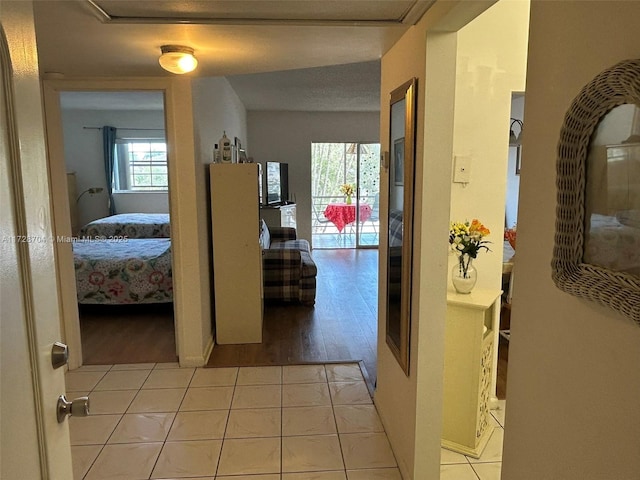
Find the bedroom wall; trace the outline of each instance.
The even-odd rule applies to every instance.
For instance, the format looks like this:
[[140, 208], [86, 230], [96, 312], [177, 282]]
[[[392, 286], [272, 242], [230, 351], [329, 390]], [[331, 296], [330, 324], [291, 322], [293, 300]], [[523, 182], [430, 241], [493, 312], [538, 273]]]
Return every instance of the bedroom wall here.
[[512, 480], [599, 480], [603, 479], [636, 480], [640, 471], [640, 410], [637, 405], [640, 392], [640, 328], [613, 311], [562, 292], [555, 287], [550, 275], [555, 229], [557, 144], [565, 113], [581, 88], [603, 70], [625, 59], [638, 58], [640, 3], [624, 1], [574, 1], [552, 2], [535, 0], [531, 6], [529, 50], [523, 154], [525, 161], [521, 175], [517, 262], [511, 318], [505, 440], [501, 478]]
[[[96, 195], [86, 194], [77, 202], [79, 227], [96, 218], [108, 216], [106, 185], [103, 160], [102, 131], [97, 129], [86, 129], [82, 127], [100, 127], [104, 125], [132, 128], [157, 128], [161, 130], [123, 130], [117, 133], [119, 137], [137, 137], [158, 138], [164, 136], [164, 110], [129, 111], [117, 110], [92, 110], [62, 109], [62, 115], [64, 138], [65, 162], [68, 171], [75, 171], [78, 196], [89, 187], [103, 187], [104, 191]], [[113, 193], [117, 213], [141, 212], [150, 213], [169, 213], [168, 192], [146, 193]]]
[[284, 111], [249, 111], [247, 115], [248, 123], [248, 133], [251, 143], [248, 153], [264, 166], [268, 160], [289, 163], [289, 189], [290, 197], [295, 198], [297, 205], [297, 214], [298, 236], [311, 241], [311, 142], [379, 142], [379, 129], [380, 121], [379, 112], [306, 112]]
[[117, 213], [169, 213], [169, 207], [168, 194], [160, 192], [128, 193], [114, 193], [114, 199]]

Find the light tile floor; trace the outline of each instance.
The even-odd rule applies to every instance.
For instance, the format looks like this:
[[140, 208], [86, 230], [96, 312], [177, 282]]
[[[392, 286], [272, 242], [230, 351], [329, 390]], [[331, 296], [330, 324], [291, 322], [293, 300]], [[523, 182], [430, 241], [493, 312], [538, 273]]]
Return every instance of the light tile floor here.
[[504, 422], [506, 405], [504, 400], [500, 400], [496, 410], [491, 410], [491, 420], [492, 424], [495, 428], [490, 438], [488, 443], [479, 459], [477, 459], [444, 449], [441, 450], [441, 471], [440, 480], [500, 480], [502, 460], [502, 452], [504, 433]]
[[[402, 480], [381, 422], [357, 364], [336, 364], [271, 367], [209, 368], [178, 368], [178, 364], [136, 364], [132, 365], [85, 366], [66, 374], [67, 398], [89, 395], [91, 415], [85, 418], [69, 417], [75, 480], [132, 480], [194, 478], [208, 480]], [[442, 448], [441, 454], [441, 480], [500, 480], [505, 404], [503, 400], [498, 410], [492, 410], [492, 420], [495, 430], [482, 456], [477, 460]]]

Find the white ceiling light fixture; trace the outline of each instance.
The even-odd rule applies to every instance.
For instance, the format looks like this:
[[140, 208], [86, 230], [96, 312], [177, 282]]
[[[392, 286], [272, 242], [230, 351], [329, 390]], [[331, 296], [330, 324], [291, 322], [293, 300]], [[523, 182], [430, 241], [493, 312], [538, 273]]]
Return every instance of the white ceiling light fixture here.
[[197, 67], [198, 62], [194, 55], [194, 49], [190, 47], [177, 45], [164, 45], [160, 47], [162, 53], [159, 59], [159, 62], [162, 68], [174, 74], [184, 74], [193, 71]]

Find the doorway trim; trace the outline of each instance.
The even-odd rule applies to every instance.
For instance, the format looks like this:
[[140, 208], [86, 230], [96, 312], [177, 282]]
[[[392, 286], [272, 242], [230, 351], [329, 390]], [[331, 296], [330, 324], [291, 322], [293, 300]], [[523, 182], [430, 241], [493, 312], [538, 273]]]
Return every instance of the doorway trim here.
[[[103, 78], [97, 79], [44, 79], [43, 88], [49, 171], [52, 193], [52, 209], [55, 236], [71, 237], [71, 229], [66, 182], [62, 122], [59, 93], [63, 91], [159, 91], [164, 94], [166, 138], [170, 153], [169, 170], [169, 205], [172, 239], [172, 263], [174, 287], [174, 321], [176, 340], [176, 350], [181, 366], [201, 366], [205, 364], [213, 346], [213, 336], [211, 324], [211, 309], [208, 243], [206, 232], [207, 222], [203, 224], [201, 216], [206, 214], [206, 205], [198, 205], [198, 185], [199, 171], [196, 166], [193, 133], [193, 121], [190, 80], [186, 79], [152, 78], [136, 78], [128, 79]], [[70, 350], [69, 368], [74, 369], [82, 365], [82, 352], [71, 242], [55, 242], [56, 267], [60, 288], [59, 292], [65, 338]], [[189, 279], [189, 288], [183, 288]]]

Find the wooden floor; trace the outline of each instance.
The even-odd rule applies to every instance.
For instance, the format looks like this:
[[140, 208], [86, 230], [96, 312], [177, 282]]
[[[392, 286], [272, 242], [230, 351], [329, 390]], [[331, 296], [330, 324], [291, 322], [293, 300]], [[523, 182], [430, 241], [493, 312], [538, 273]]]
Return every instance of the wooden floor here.
[[[351, 250], [317, 250], [312, 253], [318, 269], [316, 306], [312, 308], [295, 304], [265, 304], [263, 343], [255, 345], [215, 345], [207, 366], [281, 365], [305, 363], [324, 363], [340, 361], [360, 361], [371, 384], [375, 381], [376, 370], [377, 292], [378, 250]], [[176, 361], [172, 305], [104, 306], [82, 305], [80, 309], [83, 364], [108, 364], [170, 362]]]
[[376, 376], [378, 250], [363, 250], [343, 249], [339, 250], [313, 250], [313, 257], [318, 269], [316, 304], [314, 308], [292, 304], [266, 304], [264, 311], [263, 343], [242, 345], [215, 345], [207, 366], [281, 365], [308, 363], [323, 363], [345, 361], [361, 361], [370, 384], [374, 384]]
[[81, 305], [79, 310], [83, 356], [83, 363], [87, 365], [108, 364], [177, 362], [175, 342], [173, 304], [154, 304], [148, 305]]
[[499, 338], [498, 353], [497, 378], [496, 393], [497, 399], [506, 399], [507, 377], [508, 355], [509, 342], [502, 337]]
[[[278, 365], [348, 361], [360, 361], [370, 386], [375, 385], [377, 356], [377, 290], [378, 250], [336, 250], [313, 250], [313, 257], [318, 267], [317, 301], [314, 308], [291, 304], [266, 304], [264, 312], [263, 343], [246, 345], [215, 345], [207, 366], [237, 366]], [[83, 358], [84, 364], [103, 364], [176, 362], [172, 305], [147, 305], [143, 306], [80, 306]], [[508, 342], [500, 339], [497, 384], [497, 397], [504, 400], [506, 393]]]

